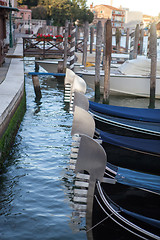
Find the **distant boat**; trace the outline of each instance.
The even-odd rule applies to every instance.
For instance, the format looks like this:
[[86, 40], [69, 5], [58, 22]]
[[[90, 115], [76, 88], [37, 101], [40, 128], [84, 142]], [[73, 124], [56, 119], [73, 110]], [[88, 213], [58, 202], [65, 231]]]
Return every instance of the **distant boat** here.
[[[151, 60], [144, 57], [142, 57], [132, 60], [128, 60], [124, 63], [123, 63], [113, 74], [111, 70], [110, 77], [110, 93], [112, 94], [127, 95], [145, 97], [149, 97], [150, 95], [150, 62]], [[95, 87], [95, 81], [94, 83], [95, 76], [95, 71], [89, 71], [85, 70], [87, 71], [79, 71], [75, 73], [79, 75], [86, 81], [86, 82], [88, 86], [92, 88], [94, 91]], [[155, 97], [159, 99], [160, 97], [160, 61], [157, 61], [157, 67], [156, 86], [156, 90]], [[104, 90], [104, 71], [100, 70], [100, 90], [102, 94]]]
[[[58, 62], [63, 62], [63, 59], [45, 59], [43, 60], [36, 60], [36, 63], [39, 65], [48, 72], [51, 73], [57, 73], [58, 66]], [[129, 57], [128, 54], [113, 54], [111, 67], [116, 69], [116, 68], [120, 66], [122, 62], [126, 61], [128, 58]], [[80, 53], [76, 52], [75, 55], [77, 57], [77, 61], [75, 61], [74, 66], [74, 71], [75, 73], [84, 69], [84, 67], [82, 64], [82, 53]], [[86, 69], [89, 70], [94, 70], [95, 66], [95, 53], [90, 54], [89, 52], [87, 55]], [[68, 60], [67, 64], [67, 68], [69, 68], [70, 64]]]

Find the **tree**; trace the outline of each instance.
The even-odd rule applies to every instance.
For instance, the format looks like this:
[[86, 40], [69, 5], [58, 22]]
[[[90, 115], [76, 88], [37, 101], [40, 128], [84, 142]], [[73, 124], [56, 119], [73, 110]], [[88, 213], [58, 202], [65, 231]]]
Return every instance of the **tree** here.
[[71, 21], [74, 23], [77, 19], [79, 20], [79, 24], [83, 24], [87, 20], [90, 24], [93, 20], [93, 16], [94, 17], [93, 13], [87, 8], [86, 4], [86, 0], [17, 0], [20, 5], [28, 5], [28, 7], [34, 7], [36, 8], [32, 8], [33, 12], [33, 18], [40, 19], [53, 20], [53, 25], [58, 26], [65, 26], [65, 21], [66, 19]]
[[47, 9], [45, 7], [41, 6], [36, 6], [38, 7], [34, 7], [30, 8], [32, 9], [32, 18], [35, 19], [39, 19], [46, 20], [47, 18]]
[[72, 0], [73, 5], [74, 4], [76, 4], [82, 9], [86, 9], [87, 8], [86, 4], [86, 0]]
[[29, 9], [30, 8], [34, 6], [37, 6], [38, 5], [38, 1], [40, 0], [17, 0], [18, 5], [27, 5]]
[[81, 9], [78, 17], [79, 23], [82, 24], [87, 21], [90, 23], [93, 21], [94, 15], [89, 9]]
[[71, 20], [71, 10], [72, 4], [70, 0], [57, 0], [52, 3], [51, 12], [51, 16], [50, 16], [53, 21], [53, 25], [58, 26], [63, 26], [65, 25], [65, 21], [66, 19]]
[[54, 0], [52, 4], [52, 12], [51, 17], [53, 20], [53, 24], [57, 26], [64, 26], [65, 24], [65, 20], [67, 19], [73, 22], [74, 22], [78, 19], [80, 24], [85, 23], [83, 22], [88, 21], [90, 24], [93, 20], [94, 16], [92, 12], [86, 7], [86, 1], [84, 0]]

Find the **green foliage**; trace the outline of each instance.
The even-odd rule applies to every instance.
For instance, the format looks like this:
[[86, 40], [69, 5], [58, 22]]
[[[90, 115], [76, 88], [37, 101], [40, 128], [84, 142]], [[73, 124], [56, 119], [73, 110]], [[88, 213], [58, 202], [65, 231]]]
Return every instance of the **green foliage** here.
[[87, 8], [86, 4], [86, 0], [72, 0], [73, 5], [74, 4], [76, 4], [82, 9], [86, 9]]
[[57, 0], [52, 3], [51, 12], [51, 16], [50, 16], [53, 21], [53, 25], [56, 26], [63, 26], [65, 25], [65, 21], [66, 19], [71, 20], [72, 16], [71, 15], [72, 4], [70, 0]]
[[90, 23], [93, 21], [94, 15], [89, 9], [81, 9], [79, 13], [78, 19], [80, 24], [82, 24], [87, 21]]
[[47, 9], [45, 7], [41, 6], [36, 6], [38, 7], [34, 7], [30, 8], [32, 9], [32, 18], [35, 19], [40, 19], [44, 20], [47, 19]]
[[74, 1], [66, 0], [56, 0], [52, 5], [52, 13], [51, 17], [53, 20], [53, 25], [58, 26], [64, 26], [65, 24], [65, 19], [70, 20], [73, 22], [74, 22], [78, 19], [79, 20], [79, 24], [83, 24], [87, 20], [90, 24], [93, 20], [94, 16], [92, 12], [88, 9], [86, 7], [86, 1], [84, 0], [72, 0]]
[[56, 26], [64, 26], [65, 24], [65, 20], [69, 20], [73, 22], [74, 22], [78, 19], [79, 20], [79, 24], [83, 24], [87, 20], [90, 24], [93, 20], [93, 16], [94, 17], [93, 13], [87, 8], [86, 4], [86, 0], [18, 0], [19, 5], [28, 5], [28, 7], [32, 7], [32, 18], [35, 19], [49, 19], [53, 21], [53, 25]]
[[17, 0], [18, 5], [27, 5], [29, 9], [30, 8], [34, 6], [37, 6], [38, 5], [38, 1], [40, 0]]

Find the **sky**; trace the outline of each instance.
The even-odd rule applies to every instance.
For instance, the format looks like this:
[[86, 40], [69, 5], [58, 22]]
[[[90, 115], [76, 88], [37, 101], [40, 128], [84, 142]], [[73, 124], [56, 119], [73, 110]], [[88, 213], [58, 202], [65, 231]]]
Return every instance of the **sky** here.
[[[129, 8], [130, 11], [139, 11], [143, 13], [144, 14], [154, 16], [158, 16], [160, 12], [160, 0], [112, 0], [112, 6], [115, 7], [119, 8], [120, 6], [120, 5], [125, 8]], [[94, 6], [97, 5], [103, 4], [107, 5], [111, 5], [111, 0], [87, 0], [87, 4], [89, 7], [92, 2]]]

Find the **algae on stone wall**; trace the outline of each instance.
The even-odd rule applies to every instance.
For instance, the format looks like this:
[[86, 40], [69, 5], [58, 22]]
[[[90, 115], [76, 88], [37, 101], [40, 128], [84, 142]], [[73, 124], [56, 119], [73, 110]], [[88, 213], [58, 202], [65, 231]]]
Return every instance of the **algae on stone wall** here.
[[4, 133], [0, 140], [0, 151], [1, 155], [0, 158], [0, 169], [2, 168], [3, 164], [4, 161], [6, 157], [7, 157], [14, 142], [14, 140], [20, 125], [26, 110], [26, 96], [25, 91], [24, 89], [24, 94], [20, 103], [9, 124], [8, 127]]

